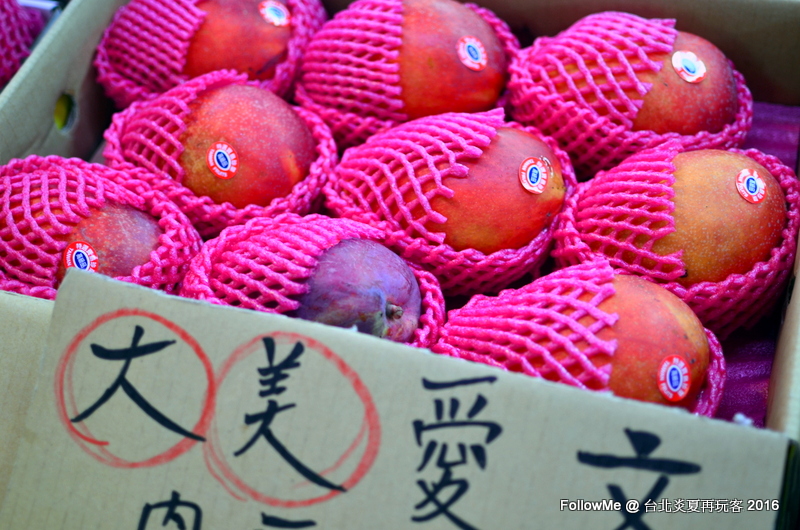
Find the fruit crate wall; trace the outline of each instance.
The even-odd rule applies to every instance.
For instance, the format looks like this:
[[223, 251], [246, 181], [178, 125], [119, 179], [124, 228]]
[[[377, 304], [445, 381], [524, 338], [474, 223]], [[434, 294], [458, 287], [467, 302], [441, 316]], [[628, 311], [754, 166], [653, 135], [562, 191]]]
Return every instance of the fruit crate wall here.
[[100, 143], [102, 133], [109, 124], [113, 107], [96, 81], [96, 73], [92, 63], [95, 48], [115, 11], [128, 0], [93, 1], [89, 0], [71, 0], [46, 29], [17, 73], [0, 92], [0, 147], [0, 164], [4, 164], [13, 158], [21, 158], [30, 154], [72, 156], [88, 159]]

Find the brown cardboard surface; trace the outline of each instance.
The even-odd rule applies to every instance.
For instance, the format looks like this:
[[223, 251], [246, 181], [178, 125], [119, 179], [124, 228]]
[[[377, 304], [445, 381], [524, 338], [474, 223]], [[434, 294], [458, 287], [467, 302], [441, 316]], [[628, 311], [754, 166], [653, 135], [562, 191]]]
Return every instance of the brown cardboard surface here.
[[[96, 73], [92, 65], [95, 49], [104, 30], [116, 9], [127, 0], [72, 0], [41, 39], [15, 76], [0, 93], [0, 124], [4, 130], [0, 137], [0, 165], [13, 158], [19, 158], [32, 154], [46, 155], [54, 154], [87, 158], [92, 154], [109, 122], [112, 107], [105, 97], [101, 87], [95, 81]], [[75, 113], [73, 122], [64, 129], [57, 129], [54, 120], [54, 111], [57, 100], [64, 93], [75, 99]]]
[[[418, 525], [411, 520], [431, 512], [418, 481], [426, 481], [429, 487], [443, 476], [435, 456], [422, 467], [428, 436], [419, 446], [414, 436], [414, 420], [435, 424], [438, 398], [446, 420], [457, 397], [461, 406], [453, 415], [463, 419], [482, 394], [488, 402], [473, 418], [502, 426], [502, 434], [487, 444], [485, 429], [424, 431], [447, 433], [451, 458], [457, 458], [458, 443], [465, 443], [466, 463], [453, 469], [453, 479], [466, 479], [467, 489], [451, 511], [478, 528], [617, 528], [626, 521], [620, 512], [560, 511], [560, 501], [599, 501], [612, 498], [609, 487], [616, 484], [626, 498], [644, 499], [663, 475], [654, 471], [600, 467], [579, 463], [578, 452], [634, 458], [635, 450], [625, 430], [655, 434], [660, 440], [650, 457], [700, 464], [701, 472], [671, 476], [660, 497], [707, 513], [644, 513], [642, 521], [654, 528], [766, 528], [774, 525], [775, 513], [747, 500], [778, 499], [788, 438], [800, 439], [800, 379], [798, 297], [788, 306], [775, 364], [768, 426], [780, 433], [755, 430], [648, 405], [588, 393], [427, 354], [422, 351], [287, 318], [212, 307], [96, 278], [67, 281], [73, 294], [59, 302], [60, 331], [54, 330], [46, 355], [30, 363], [36, 340], [43, 344], [52, 303], [0, 293], [0, 336], [4, 341], [0, 362], [0, 528], [133, 528], [149, 502], [156, 513], [173, 492], [203, 508], [204, 528], [258, 528], [263, 514], [297, 521], [314, 520], [319, 528], [454, 528], [443, 514]], [[182, 437], [159, 426], [120, 390], [87, 421], [98, 440], [112, 440], [110, 447], [86, 443], [58, 416], [55, 372], [64, 358], [65, 344], [96, 317], [123, 306], [167, 316], [198, 341], [215, 373], [236, 348], [269, 333], [298, 333], [320, 343], [354, 370], [373, 400], [382, 436], [372, 466], [346, 491], [323, 502], [309, 503], [304, 494], [328, 495], [332, 490], [304, 481], [261, 439], [238, 460], [228, 454], [237, 472], [269, 493], [258, 501], [225, 478], [200, 441], [168, 463], [127, 469], [104, 464], [102, 455], [121, 453], [130, 459], [147, 459], [154, 447], [167, 451]], [[31, 153], [89, 157], [100, 139], [107, 103], [95, 82], [89, 62], [103, 29], [122, 0], [73, 0], [12, 83], [0, 95], [0, 124], [15, 133], [0, 135], [0, 162]], [[477, 3], [491, 7], [514, 26], [542, 34], [557, 32], [582, 15], [601, 9], [625, 9], [647, 16], [678, 17], [678, 28], [706, 35], [734, 59], [759, 100], [800, 105], [800, 76], [794, 75], [800, 51], [800, 2], [783, 0], [640, 1], [602, 0], [485, 0]], [[333, 468], [328, 475], [335, 480], [356, 472], [369, 444], [363, 404], [342, 369], [310, 346], [277, 402], [296, 405], [275, 419], [275, 435], [314, 469]], [[166, 415], [193, 425], [205, 388], [203, 366], [190, 348], [181, 359], [132, 364], [130, 379], [140, 393]], [[248, 440], [244, 414], [259, 412], [261, 387], [252, 375], [267, 362], [263, 348], [231, 368], [212, 416], [221, 433], [238, 432], [240, 445]], [[119, 374], [118, 364], [93, 358], [88, 345], [81, 342], [72, 379], [76, 407], [94, 402]], [[76, 96], [80, 117], [68, 132], [54, 129], [50, 104], [64, 91]], [[104, 331], [119, 341], [114, 348], [130, 345], [136, 321], [147, 324], [141, 343], [151, 342], [152, 317], [131, 317]], [[497, 380], [443, 390], [425, 390], [422, 382], [486, 377]], [[741, 513], [730, 513], [733, 504], [715, 504], [710, 513], [700, 500], [742, 500]], [[485, 447], [486, 469], [480, 469], [470, 444]], [[291, 343], [279, 343], [275, 361], [284, 360]], [[179, 504], [178, 511], [189, 519], [191, 507]]]
[[15, 294], [0, 292], [0, 382], [0, 452], [0, 499], [4, 496], [18, 446], [25, 436], [24, 425], [28, 408], [36, 379], [48, 329], [53, 306], [52, 302]]
[[800, 260], [796, 259], [792, 284], [778, 342], [770, 380], [768, 412], [766, 423], [767, 427], [784, 433], [795, 440], [800, 440], [800, 296], [797, 292], [796, 279], [800, 265]]
[[[61, 288], [16, 464], [0, 510], [0, 528], [132, 528], [164, 515], [170, 503], [187, 521], [201, 510], [203, 528], [258, 528], [263, 516], [298, 522], [314, 522], [318, 528], [410, 528], [428, 517], [425, 528], [453, 528], [452, 516], [476, 528], [617, 528], [627, 519], [620, 511], [568, 510], [590, 501], [647, 499], [649, 494], [698, 513], [643, 512], [626, 516], [657, 528], [764, 529], [776, 523], [772, 500], [779, 498], [788, 439], [780, 434], [693, 416], [685, 412], [595, 394], [449, 358], [348, 331], [289, 318], [189, 301], [90, 274], [70, 272]], [[146, 414], [142, 399], [164, 416]], [[449, 487], [427, 497], [425, 493], [445, 484]], [[136, 347], [139, 356], [126, 361]]]

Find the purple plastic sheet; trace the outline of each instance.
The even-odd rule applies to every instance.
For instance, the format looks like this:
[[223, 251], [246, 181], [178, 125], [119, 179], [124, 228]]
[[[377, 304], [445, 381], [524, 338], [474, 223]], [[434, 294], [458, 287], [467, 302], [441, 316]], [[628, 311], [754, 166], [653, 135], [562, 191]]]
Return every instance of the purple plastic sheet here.
[[[767, 409], [769, 380], [776, 347], [782, 308], [778, 308], [752, 329], [738, 331], [722, 342], [727, 364], [726, 386], [716, 418], [734, 420], [737, 414], [743, 414], [738, 419], [745, 422], [749, 419], [755, 427], [764, 427]], [[800, 107], [796, 107], [756, 102], [754, 106], [753, 126], [746, 139], [743, 149], [753, 148], [777, 157], [785, 164], [798, 172], [798, 151], [800, 147]]]

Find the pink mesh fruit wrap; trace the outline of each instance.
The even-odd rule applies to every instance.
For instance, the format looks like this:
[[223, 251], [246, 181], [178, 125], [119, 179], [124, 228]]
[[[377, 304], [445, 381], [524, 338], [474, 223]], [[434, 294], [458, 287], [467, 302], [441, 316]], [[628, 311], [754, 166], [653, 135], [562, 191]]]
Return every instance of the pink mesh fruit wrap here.
[[[552, 253], [560, 266], [579, 263], [604, 254], [613, 266], [647, 278], [663, 285], [692, 307], [704, 325], [724, 340], [733, 331], [742, 326], [751, 326], [770, 309], [783, 291], [793, 266], [800, 223], [800, 185], [794, 172], [776, 158], [754, 150], [729, 150], [747, 155], [762, 165], [778, 180], [785, 195], [787, 206], [787, 221], [782, 233], [782, 243], [773, 250], [768, 261], [759, 263], [747, 274], [733, 274], [721, 282], [701, 282], [686, 289], [675, 281], [686, 271], [678, 253], [662, 257], [651, 250], [655, 240], [675, 231], [672, 200], [675, 168], [671, 161], [684, 148], [675, 140], [630, 157], [614, 169], [598, 173], [594, 179], [580, 185], [577, 192], [567, 202], [555, 228], [556, 247]], [[594, 252], [589, 245], [597, 246]]]
[[[203, 22], [206, 13], [196, 6], [204, 0], [133, 0], [118, 10], [99, 43], [94, 64], [98, 71], [98, 81], [119, 108], [125, 108], [135, 101], [151, 98], [187, 80], [183, 72], [191, 39]], [[283, 97], [290, 96], [304, 50], [312, 36], [328, 17], [320, 0], [287, 0], [286, 4], [291, 14], [292, 34], [287, 46], [287, 56], [276, 68], [274, 78], [259, 83], [265, 88]]]
[[31, 9], [24, 8], [18, 4], [16, 0], [0, 0], [0, 89], [4, 86], [19, 69], [23, 61], [30, 53], [31, 45], [44, 26], [45, 20], [41, 12]]
[[[315, 214], [302, 217], [289, 213], [270, 218], [258, 218], [223, 231], [218, 238], [207, 241], [198, 255], [192, 262], [180, 295], [213, 303], [281, 314], [296, 310], [299, 306], [298, 298], [306, 291], [305, 281], [311, 276], [322, 253], [343, 239], [360, 238], [383, 242], [384, 234], [378, 229], [347, 219], [337, 219]], [[411, 345], [428, 348], [438, 340], [440, 326], [444, 323], [444, 300], [435, 276], [410, 263], [419, 284], [422, 300], [420, 323]]]
[[[324, 189], [327, 206], [339, 215], [379, 227], [388, 233], [387, 243], [406, 259], [423, 266], [437, 277], [446, 295], [462, 295], [496, 292], [529, 272], [535, 273], [546, 258], [551, 247], [552, 228], [548, 227], [523, 248], [501, 250], [487, 255], [475, 249], [455, 250], [444, 242], [444, 233], [431, 231], [425, 227], [426, 221], [445, 222], [444, 216], [431, 208], [430, 201], [435, 196], [452, 197], [454, 192], [442, 182], [446, 177], [466, 178], [468, 173], [463, 160], [479, 158], [500, 127], [520, 127], [504, 121], [502, 108], [483, 113], [451, 113], [417, 119], [373, 136], [365, 143], [347, 150], [330, 181]], [[577, 183], [568, 156], [550, 139], [541, 135], [533, 128], [526, 128], [530, 132], [537, 135], [554, 151], [561, 165], [568, 196], [572, 193]], [[435, 189], [423, 193], [423, 186], [435, 183]], [[415, 218], [412, 209], [420, 209], [422, 214]], [[417, 174], [423, 169], [429, 173], [421, 176]]]
[[[753, 110], [752, 97], [742, 75], [734, 69], [739, 103], [735, 121], [716, 133], [702, 131], [694, 135], [681, 135], [677, 133], [658, 134], [647, 130], [633, 131], [632, 126], [643, 99], [633, 99], [624, 91], [633, 90], [643, 97], [652, 86], [637, 79], [636, 72], [659, 71], [662, 63], [647, 58], [654, 54], [671, 52], [677, 33], [672, 19], [645, 19], [625, 13], [606, 12], [585, 17], [555, 37], [539, 37], [531, 46], [520, 51], [509, 68], [510, 111], [513, 118], [523, 124], [534, 125], [544, 133], [552, 136], [571, 155], [579, 179], [591, 178], [597, 171], [611, 168], [630, 155], [669, 139], [677, 139], [686, 149], [718, 148], [723, 149], [741, 147], [752, 124]], [[559, 93], [559, 87], [567, 87], [566, 94]]]
[[275, 199], [266, 206], [250, 205], [239, 209], [228, 203], [216, 204], [208, 196], [198, 196], [181, 184], [186, 172], [177, 162], [184, 149], [179, 138], [186, 128], [184, 119], [189, 111], [189, 104], [204, 90], [234, 84], [251, 84], [244, 75], [229, 70], [214, 72], [197, 77], [162, 94], [151, 100], [136, 103], [127, 109], [114, 115], [111, 126], [104, 134], [107, 143], [103, 153], [108, 166], [124, 170], [139, 166], [148, 172], [140, 182], [128, 182], [134, 191], [156, 189], [164, 193], [179, 206], [204, 238], [215, 237], [223, 228], [260, 216], [269, 216], [284, 212], [309, 213], [321, 202], [321, 187], [332, 172], [338, 158], [336, 146], [328, 128], [320, 118], [306, 109], [293, 107], [309, 127], [316, 142], [317, 159], [311, 164], [308, 176], [296, 184], [289, 195]]
[[[620, 316], [602, 311], [597, 306], [615, 293], [612, 283], [613, 269], [604, 260], [595, 260], [559, 270], [542, 277], [519, 289], [503, 290], [496, 298], [477, 294], [463, 307], [449, 312], [438, 343], [431, 348], [434, 352], [558, 382], [584, 389], [607, 392], [612, 368], [611, 364], [595, 367], [596, 358], [614, 356], [617, 346], [616, 340], [604, 341], [597, 336], [601, 330], [614, 325]], [[706, 329], [710, 350], [710, 361], [705, 383], [692, 410], [696, 414], [712, 417], [720, 402], [725, 378], [725, 362], [720, 345], [713, 333]], [[592, 298], [585, 301], [579, 298], [587, 295]], [[588, 323], [578, 322], [588, 317]]]
[[[303, 61], [296, 94], [298, 102], [321, 116], [330, 127], [339, 146], [344, 148], [360, 144], [373, 134], [408, 120], [401, 98], [398, 57], [402, 39], [403, 4], [402, 0], [358, 0], [324, 24], [308, 45]], [[488, 10], [468, 3], [494, 30], [502, 44], [509, 63], [520, 45], [506, 24]]]
[[63, 239], [81, 219], [88, 217], [92, 208], [100, 208], [108, 202], [131, 206], [155, 216], [162, 231], [157, 249], [151, 252], [150, 261], [134, 268], [130, 276], [116, 278], [176, 295], [187, 269], [189, 261], [200, 249], [202, 242], [199, 235], [178, 208], [162, 194], [153, 190], [135, 194], [117, 183], [139, 175], [122, 173], [98, 164], [93, 164], [77, 159], [66, 159], [56, 156], [41, 157], [33, 155], [25, 159], [15, 159], [0, 168], [0, 189], [2, 193], [0, 215], [0, 289], [53, 300], [56, 293], [56, 272], [67, 244]]

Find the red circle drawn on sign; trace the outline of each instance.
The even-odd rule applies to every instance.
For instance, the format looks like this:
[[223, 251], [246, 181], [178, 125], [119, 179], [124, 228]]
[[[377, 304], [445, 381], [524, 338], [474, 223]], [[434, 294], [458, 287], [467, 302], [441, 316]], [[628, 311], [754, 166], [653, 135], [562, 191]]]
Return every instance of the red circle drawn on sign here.
[[[348, 490], [360, 481], [372, 467], [377, 456], [380, 444], [381, 432], [380, 418], [370, 393], [356, 372], [329, 348], [320, 342], [301, 334], [286, 332], [277, 332], [258, 336], [236, 349], [220, 368], [215, 384], [215, 388], [221, 388], [223, 382], [233, 366], [250, 355], [261, 350], [253, 347], [264, 338], [271, 337], [278, 341], [302, 342], [319, 353], [335, 366], [340, 373], [348, 380], [364, 407], [365, 413], [361, 428], [355, 440], [330, 469], [338, 467], [355, 449], [363, 438], [365, 427], [367, 439], [365, 450], [355, 470], [341, 485]], [[324, 502], [342, 493], [337, 490], [332, 490], [321, 496], [300, 500], [289, 500], [272, 497], [255, 490], [238, 477], [225, 460], [219, 449], [219, 440], [213, 424], [207, 442], [204, 447], [204, 454], [209, 471], [234, 497], [241, 499], [237, 491], [260, 503], [278, 507], [290, 508], [305, 507]]]
[[208, 383], [204, 405], [199, 419], [191, 431], [204, 438], [211, 422], [215, 406], [216, 390], [212, 363], [195, 339], [184, 330], [162, 316], [142, 310], [125, 308], [101, 316], [78, 333], [68, 347], [59, 362], [56, 370], [55, 387], [55, 399], [59, 418], [69, 434], [82, 449], [101, 463], [118, 468], [140, 468], [161, 465], [174, 459], [191, 449], [197, 441], [185, 437], [165, 452], [142, 461], [134, 462], [125, 460], [108, 451], [109, 442], [95, 439], [85, 423], [75, 424], [69, 419], [79, 414], [72, 384], [75, 358], [79, 347], [88, 336], [99, 327], [117, 318], [133, 316], [148, 318], [161, 324], [177, 335], [189, 345], [203, 365]]

